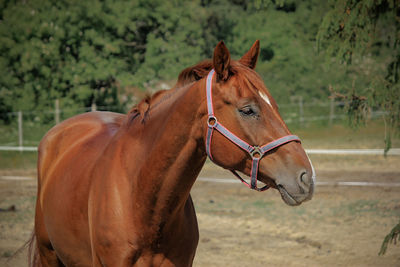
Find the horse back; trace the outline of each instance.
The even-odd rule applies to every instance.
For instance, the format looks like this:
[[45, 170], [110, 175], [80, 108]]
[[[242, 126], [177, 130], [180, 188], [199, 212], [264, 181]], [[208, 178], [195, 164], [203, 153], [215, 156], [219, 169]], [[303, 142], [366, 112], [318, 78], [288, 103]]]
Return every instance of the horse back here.
[[75, 116], [57, 125], [48, 131], [40, 143], [38, 149], [38, 176], [39, 190], [51, 177], [59, 175], [50, 175], [56, 173], [58, 169], [63, 172], [68, 169], [70, 171], [77, 168], [77, 164], [88, 169], [95, 161], [121, 126], [126, 116], [127, 115], [110, 112], [91, 112]]

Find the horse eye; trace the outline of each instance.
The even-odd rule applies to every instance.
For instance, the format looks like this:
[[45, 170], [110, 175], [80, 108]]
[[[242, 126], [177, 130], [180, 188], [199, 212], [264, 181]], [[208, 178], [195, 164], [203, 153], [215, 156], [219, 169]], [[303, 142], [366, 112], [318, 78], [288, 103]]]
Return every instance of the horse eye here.
[[254, 116], [256, 115], [256, 111], [250, 106], [246, 106], [240, 109], [239, 110], [240, 114], [244, 115], [245, 116]]

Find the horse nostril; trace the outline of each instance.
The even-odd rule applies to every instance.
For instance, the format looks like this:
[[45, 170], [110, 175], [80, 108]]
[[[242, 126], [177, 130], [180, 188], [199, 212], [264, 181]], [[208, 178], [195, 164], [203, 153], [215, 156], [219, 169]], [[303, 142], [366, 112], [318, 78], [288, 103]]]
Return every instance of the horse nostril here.
[[307, 172], [302, 172], [300, 176], [300, 181], [304, 184], [308, 186], [311, 184], [311, 179], [310, 174], [309, 176]]
[[298, 177], [298, 185], [301, 193], [304, 194], [308, 194], [310, 190], [311, 180], [311, 179], [307, 172], [305, 171], [303, 171]]

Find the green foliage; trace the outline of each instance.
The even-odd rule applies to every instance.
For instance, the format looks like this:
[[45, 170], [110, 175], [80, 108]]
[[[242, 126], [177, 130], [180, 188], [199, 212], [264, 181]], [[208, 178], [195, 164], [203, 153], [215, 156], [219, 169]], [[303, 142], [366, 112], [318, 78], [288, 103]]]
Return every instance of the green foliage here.
[[117, 73], [123, 73], [127, 66], [127, 62], [117, 57], [121, 54], [121, 40], [115, 40], [115, 27], [110, 19], [114, 14], [103, 14], [107, 6], [111, 6], [111, 2], [106, 2], [102, 5], [94, 1], [18, 1], [13, 4], [9, 4], [3, 12], [3, 20], [0, 26], [1, 39], [0, 44], [1, 57], [0, 62], [1, 69], [9, 75], [2, 75], [0, 79], [1, 98], [5, 105], [11, 107], [15, 110], [20, 109], [27, 110], [48, 109], [55, 98], [67, 98], [70, 104], [85, 106], [95, 102], [100, 105], [118, 105], [116, 82], [118, 78]]
[[387, 249], [389, 243], [392, 243], [396, 244], [396, 242], [400, 242], [400, 220], [399, 222], [390, 232], [384, 239], [384, 240], [382, 243], [379, 255], [383, 255], [386, 253]]
[[399, 77], [400, 73], [400, 0], [381, 0], [377, 1], [369, 0], [360, 1], [352, 0], [332, 1], [332, 9], [325, 15], [317, 36], [317, 44], [319, 49], [325, 51], [328, 56], [335, 55], [343, 64], [351, 65], [351, 69], [364, 81], [362, 86], [357, 86], [357, 90], [354, 88], [337, 88], [348, 98], [352, 95], [348, 109], [350, 117], [357, 118], [354, 122], [360, 122], [358, 118], [366, 115], [365, 108], [384, 110], [383, 118], [387, 126], [385, 137], [385, 151], [391, 147], [391, 136], [400, 129], [400, 83]]
[[[1, 5], [0, 42], [0, 69], [7, 74], [0, 77], [0, 112], [23, 110], [50, 110], [56, 98], [62, 99], [63, 107], [76, 107], [89, 106], [94, 102], [99, 106], [120, 106], [124, 104], [118, 96], [124, 95], [124, 88], [131, 87], [144, 89], [152, 86], [161, 80], [174, 80], [182, 69], [212, 55], [213, 48], [218, 41], [225, 40], [235, 58], [240, 57], [256, 39], [261, 39], [262, 49], [258, 69], [278, 101], [287, 102], [287, 96], [297, 94], [317, 99], [325, 98], [329, 94], [327, 84], [342, 78], [344, 73], [332, 76], [322, 64], [319, 56], [314, 53], [313, 41], [326, 6], [319, 1], [278, 1], [264, 0], [255, 2], [242, 0], [184, 1], [139, 0], [135, 1], [100, 1], [96, 0], [80, 1], [49, 1], [34, 0], [30, 1], [4, 1]], [[298, 23], [306, 19], [310, 23]]]
[[343, 61], [351, 63], [354, 55], [361, 54], [376, 44], [377, 41], [388, 42], [386, 45], [394, 45], [388, 43], [396, 42], [396, 29], [398, 22], [396, 24], [400, 2], [397, 0], [365, 0], [361, 1], [357, 0], [339, 0], [335, 1], [331, 1], [331, 9], [326, 14], [321, 24], [317, 37], [317, 44], [319, 49], [326, 50], [328, 55], [336, 55]]
[[[46, 110], [52, 107], [55, 98], [63, 98], [64, 106], [89, 106], [94, 102], [99, 106], [118, 106], [122, 104], [118, 97], [128, 85], [144, 89], [159, 80], [167, 80], [175, 78], [180, 70], [209, 56], [216, 42], [229, 36], [229, 30], [236, 20], [240, 7], [227, 1], [209, 1], [163, 1], [159, 0], [147, 1], [143, 0], [131, 1], [100, 1], [96, 0], [80, 1], [44, 1], [40, 0], [20, 1], [1, 1], [0, 42], [0, 69], [7, 74], [0, 77], [0, 111], [3, 116], [6, 111], [25, 110]], [[232, 6], [232, 13], [227, 10]]]
[[[122, 112], [124, 105], [132, 105], [127, 94], [153, 87], [160, 81], [173, 81], [182, 69], [203, 59], [211, 57], [214, 46], [222, 39], [226, 42], [234, 58], [239, 58], [257, 38], [261, 40], [261, 52], [257, 67], [267, 86], [278, 103], [295, 102], [300, 95], [307, 102], [326, 101], [332, 90], [348, 96], [349, 109], [355, 121], [363, 121], [360, 110], [380, 109], [389, 110], [399, 109], [398, 98], [398, 61], [392, 60], [399, 54], [393, 48], [395, 44], [393, 31], [397, 29], [391, 7], [396, 1], [339, 1], [329, 4], [325, 1], [311, 0], [304, 1], [296, 0], [200, 0], [148, 1], [142, 0], [128, 1], [122, 0], [54, 1], [50, 0], [10, 1], [2, 0], [0, 4], [0, 68], [5, 75], [0, 76], [0, 119], [7, 120], [6, 112], [21, 110], [42, 111], [52, 109], [56, 98], [61, 99], [61, 108], [89, 107], [93, 102], [100, 106], [113, 106]], [[329, 59], [329, 64], [325, 63], [325, 55], [337, 54], [340, 59], [351, 59], [354, 64], [343, 67], [338, 60]], [[394, 111], [385, 117], [389, 126], [399, 122]], [[366, 95], [365, 100], [352, 103], [350, 93], [355, 96]], [[372, 42], [368, 38], [372, 32], [376, 37]], [[360, 56], [362, 51], [369, 51], [365, 56]], [[327, 53], [316, 53], [317, 48]]]
[[[202, 25], [205, 15], [205, 11], [200, 8], [196, 2], [184, 1], [177, 1], [173, 2], [165, 1], [161, 1], [153, 8], [152, 17], [156, 20], [157, 28], [153, 31], [148, 33], [147, 37], [146, 48], [144, 55], [143, 63], [138, 66], [138, 70], [134, 75], [141, 81], [145, 83], [157, 81], [161, 79], [175, 79], [181, 70], [190, 65], [203, 59], [202, 47], [204, 47], [204, 42], [202, 36]], [[193, 17], [193, 11], [198, 9], [198, 16]]]
[[[321, 99], [326, 99], [329, 94], [328, 85], [336, 80], [336, 75], [332, 75], [329, 70], [325, 68], [320, 56], [315, 53], [314, 40], [323, 13], [326, 8], [324, 2], [318, 1], [295, 1], [292, 8], [293, 9], [276, 6], [245, 17], [235, 29], [235, 38], [232, 49], [239, 55], [243, 54], [247, 48], [252, 43], [254, 39], [260, 39], [261, 43], [261, 54], [257, 69], [264, 79], [267, 86], [276, 100], [285, 103], [291, 101], [290, 96], [302, 96], [309, 101]], [[299, 23], [307, 19], [309, 23]], [[340, 77], [344, 76], [342, 71]]]

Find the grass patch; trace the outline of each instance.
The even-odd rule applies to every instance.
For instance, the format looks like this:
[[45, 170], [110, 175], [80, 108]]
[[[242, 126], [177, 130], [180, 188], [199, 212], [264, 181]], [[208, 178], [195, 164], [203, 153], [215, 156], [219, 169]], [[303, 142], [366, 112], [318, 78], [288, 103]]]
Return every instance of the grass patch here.
[[[23, 126], [23, 146], [37, 146], [42, 138], [46, 133], [48, 131], [55, 125], [53, 124], [40, 124], [35, 122], [29, 121], [24, 121]], [[0, 146], [18, 146], [18, 127], [16, 122], [12, 122], [9, 124], [5, 124], [0, 121]]]
[[399, 217], [399, 211], [395, 208], [397, 201], [385, 201], [366, 199], [357, 199], [359, 200], [349, 201], [343, 202], [336, 207], [332, 209], [332, 215], [337, 217], [346, 216], [356, 217], [357, 216], [363, 216], [367, 214], [370, 214], [374, 216], [378, 216], [382, 218], [385, 217]]
[[[304, 147], [309, 148], [353, 148], [357, 149], [367, 148], [371, 149], [375, 148], [384, 149], [384, 124], [380, 121], [370, 121], [365, 127], [361, 127], [354, 129], [342, 124], [337, 124], [332, 126], [320, 127], [315, 125], [305, 128], [295, 128], [291, 131], [302, 139]], [[400, 147], [400, 139], [398, 136], [393, 138], [392, 143], [392, 147]]]
[[38, 154], [37, 152], [29, 152], [7, 151], [0, 151], [0, 169], [21, 169], [25, 170], [30, 169], [35, 169], [36, 167], [37, 158]]
[[257, 200], [253, 202], [250, 204], [256, 208], [264, 208], [262, 209], [269, 207], [271, 207], [275, 204], [271, 201], [265, 201], [261, 200]]
[[372, 212], [376, 213], [379, 211], [378, 202], [377, 200], [356, 200], [358, 201], [351, 202], [346, 204], [346, 208], [350, 214], [355, 214], [368, 212]]
[[13, 254], [13, 252], [8, 250], [7, 250], [3, 252], [2, 255], [3, 258], [8, 258], [12, 256]]

